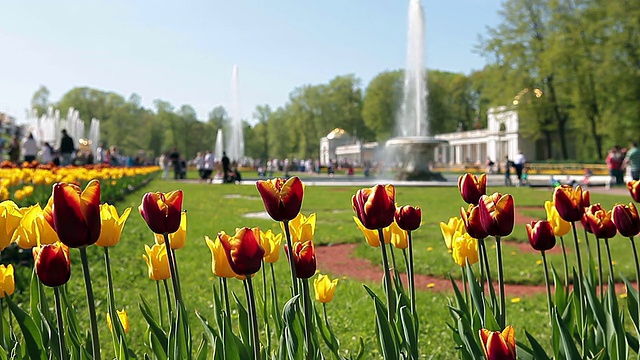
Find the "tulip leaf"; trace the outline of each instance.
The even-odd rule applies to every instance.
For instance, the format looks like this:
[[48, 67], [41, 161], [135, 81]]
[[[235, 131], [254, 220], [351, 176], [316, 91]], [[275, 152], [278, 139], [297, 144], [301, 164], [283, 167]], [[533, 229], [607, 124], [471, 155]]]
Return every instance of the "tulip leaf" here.
[[388, 313], [386, 308], [377, 295], [369, 288], [365, 285], [363, 285], [365, 289], [374, 300], [376, 316], [376, 328], [378, 332], [378, 337], [380, 349], [384, 359], [398, 359], [399, 354], [400, 352], [397, 346], [397, 342], [393, 326], [389, 322], [387, 318]]
[[167, 344], [165, 340], [165, 342], [160, 341], [160, 340], [154, 333], [150, 331], [149, 333], [150, 343], [150, 347], [153, 352], [156, 356], [157, 359], [167, 359], [168, 357], [166, 352], [166, 348]]
[[522, 342], [518, 340], [516, 340], [516, 347], [517, 355], [518, 359], [523, 360], [535, 360], [534, 354], [532, 349], [528, 347]]
[[270, 309], [272, 319], [274, 319], [275, 329], [277, 334], [282, 333], [283, 326], [284, 326], [283, 322], [282, 317], [279, 312], [279, 310], [276, 306], [277, 300], [277, 295], [276, 291], [275, 286], [272, 286], [270, 292], [271, 296]]
[[[532, 354], [534, 359], [539, 360], [550, 360], [549, 356], [546, 353], [543, 348], [539, 343], [530, 333], [525, 330], [525, 334], [531, 346]], [[519, 351], [518, 355], [521, 356], [521, 354]]]
[[567, 293], [566, 295], [564, 284], [552, 263], [551, 268], [554, 284], [554, 297], [553, 302], [558, 308], [560, 313], [563, 313], [567, 305]]
[[627, 305], [626, 307], [632, 321], [636, 330], [636, 333], [640, 335], [640, 329], [638, 309], [637, 305], [638, 297], [638, 293], [634, 287], [628, 279], [621, 274], [620, 275], [624, 282], [626, 287], [627, 299]]
[[301, 295], [296, 295], [286, 303], [283, 309], [284, 328], [280, 341], [284, 342], [289, 359], [300, 360], [304, 359], [304, 340], [303, 342], [304, 335], [298, 309], [300, 305], [298, 303]]
[[470, 314], [468, 310], [468, 306], [466, 302], [455, 281], [451, 275], [449, 275], [450, 280], [452, 284], [458, 307], [457, 309], [463, 312], [466, 317], [470, 319]]
[[554, 310], [554, 320], [558, 327], [560, 335], [562, 346], [565, 352], [569, 359], [582, 359], [573, 341], [571, 334], [565, 325], [562, 319], [555, 308]]
[[6, 296], [5, 298], [10, 309], [17, 321], [23, 334], [23, 340], [30, 359], [35, 360], [39, 359], [44, 360], [46, 359], [45, 349], [43, 343], [40, 331], [36, 325], [35, 321], [24, 311], [14, 303], [10, 296]]
[[321, 336], [327, 347], [337, 358], [341, 358], [338, 351], [339, 347], [339, 342], [332, 330], [329, 323], [325, 322], [321, 317], [317, 310], [314, 310], [315, 317], [318, 328]]
[[209, 345], [213, 347], [215, 346], [216, 338], [221, 336], [216, 329], [211, 326], [208, 321], [202, 314], [197, 311], [195, 313], [197, 318], [200, 320], [203, 326], [205, 331], [203, 335], [205, 335], [205, 337], [208, 341]]
[[628, 346], [637, 354], [640, 350], [640, 344], [638, 338], [631, 333], [627, 331], [626, 330], [625, 335]]
[[400, 309], [400, 321], [402, 325], [402, 328], [405, 341], [406, 341], [407, 349], [411, 355], [411, 359], [418, 359], [419, 356], [418, 351], [418, 338], [417, 334], [415, 330], [415, 320], [408, 306], [405, 306]]
[[207, 341], [205, 336], [203, 333], [200, 344], [197, 350], [196, 356], [195, 360], [205, 360], [207, 359], [208, 351]]
[[472, 269], [467, 263], [465, 266], [465, 272], [470, 291], [472, 301], [473, 301], [476, 310], [482, 323], [482, 327], [489, 329], [488, 330], [496, 331], [499, 329], [491, 329], [486, 327], [485, 320], [485, 306], [484, 297], [480, 288], [479, 284], [476, 279]]
[[233, 291], [233, 296], [237, 306], [238, 318], [239, 327], [241, 339], [242, 339], [243, 343], [248, 344], [250, 341], [249, 320], [249, 316], [247, 311], [240, 300]]
[[152, 314], [150, 307], [146, 300], [141, 295], [141, 303], [139, 303], [139, 307], [143, 316], [148, 324], [152, 334], [158, 341], [162, 345], [162, 349], [165, 354], [168, 352], [167, 346], [168, 340], [166, 333], [156, 321]]

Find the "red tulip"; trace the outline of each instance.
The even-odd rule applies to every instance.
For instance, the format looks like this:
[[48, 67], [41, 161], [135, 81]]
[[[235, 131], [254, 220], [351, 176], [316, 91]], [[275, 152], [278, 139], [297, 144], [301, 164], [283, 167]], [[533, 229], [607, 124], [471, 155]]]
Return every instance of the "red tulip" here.
[[483, 350], [487, 360], [516, 360], [515, 336], [515, 332], [512, 326], [507, 326], [502, 332], [498, 331], [493, 332], [485, 329], [480, 329], [480, 337]]
[[640, 231], [640, 220], [637, 209], [633, 203], [629, 203], [628, 205], [620, 204], [615, 205], [612, 211], [612, 219], [617, 229], [620, 234], [626, 237], [631, 237], [637, 235]]
[[404, 230], [408, 231], [412, 231], [418, 229], [420, 225], [421, 221], [421, 207], [414, 207], [409, 205], [405, 205], [397, 208], [395, 212], [395, 220], [399, 227]]
[[586, 217], [592, 232], [597, 238], [604, 239], [608, 239], [613, 237], [616, 235], [617, 231], [616, 227], [612, 220], [612, 211], [606, 211], [598, 204], [588, 207], [583, 218]]
[[480, 197], [486, 194], [486, 174], [482, 174], [477, 178], [474, 174], [467, 173], [459, 177], [458, 182], [458, 187], [462, 197], [464, 201], [469, 204], [478, 205]]
[[598, 211], [603, 209], [600, 203], [598, 203], [593, 205], [589, 205], [586, 207], [584, 209], [583, 215], [582, 215], [580, 220], [582, 225], [585, 229], [586, 231], [590, 233], [594, 233], [594, 232], [591, 227], [591, 224], [587, 216], [587, 212], [591, 209], [591, 213], [593, 214]]
[[540, 251], [546, 251], [551, 249], [556, 245], [556, 240], [551, 223], [545, 220], [539, 221], [532, 221], [530, 224], [526, 224], [526, 228], [529, 242], [533, 249]]
[[176, 232], [180, 228], [183, 197], [182, 189], [166, 193], [159, 192], [151, 193], [146, 193], [143, 197], [142, 202], [139, 208], [140, 213], [150, 229], [157, 234], [171, 234]]
[[368, 229], [373, 230], [385, 228], [393, 223], [395, 214], [395, 190], [394, 185], [376, 185], [371, 188], [360, 189], [352, 199], [353, 208], [362, 224]]
[[467, 233], [472, 237], [478, 239], [482, 239], [487, 237], [488, 233], [484, 229], [481, 222], [480, 217], [479, 206], [470, 204], [466, 210], [461, 206], [460, 211], [461, 217], [463, 222]]
[[69, 251], [68, 247], [60, 242], [33, 248], [32, 251], [34, 259], [34, 266], [36, 274], [42, 283], [47, 286], [52, 287], [60, 286], [66, 284], [70, 278], [71, 270]]
[[560, 217], [566, 221], [571, 222], [580, 221], [583, 213], [583, 205], [585, 202], [583, 199], [583, 193], [582, 189], [579, 185], [575, 189], [568, 185], [563, 185], [555, 188], [553, 196], [553, 200]]
[[583, 212], [587, 210], [585, 209], [591, 205], [590, 200], [590, 192], [587, 190], [582, 190], [582, 198], [580, 204], [582, 206], [583, 210]]
[[231, 268], [236, 274], [243, 275], [252, 275], [260, 270], [261, 264], [265, 251], [259, 242], [260, 236], [260, 231], [257, 227], [252, 229], [245, 227], [237, 230], [235, 236], [230, 236], [223, 232], [218, 233], [218, 237], [224, 249]]
[[286, 221], [294, 219], [300, 211], [304, 193], [304, 189], [302, 181], [297, 177], [292, 177], [286, 180], [280, 178], [265, 180], [260, 180], [255, 183], [262, 198], [266, 210], [273, 220], [278, 221]]
[[[296, 278], [307, 279], [313, 276], [316, 271], [316, 263], [315, 248], [313, 242], [311, 240], [304, 242], [298, 242], [293, 244], [293, 259], [296, 271]], [[289, 255], [288, 247], [285, 244], [285, 253]]]
[[640, 202], [640, 181], [636, 180], [632, 180], [627, 183], [627, 186], [629, 190], [631, 195], [635, 202]]
[[497, 236], [507, 236], [513, 231], [515, 215], [513, 197], [509, 194], [503, 195], [499, 193], [494, 193], [492, 196], [484, 195], [480, 198], [479, 205], [480, 221], [484, 230], [488, 235]]
[[96, 180], [92, 180], [87, 185], [83, 191], [76, 185], [65, 183], [56, 183], [53, 187], [53, 201], [51, 217], [60, 240], [66, 245], [73, 248], [85, 247], [93, 244], [98, 240], [101, 230], [100, 205], [100, 183]]

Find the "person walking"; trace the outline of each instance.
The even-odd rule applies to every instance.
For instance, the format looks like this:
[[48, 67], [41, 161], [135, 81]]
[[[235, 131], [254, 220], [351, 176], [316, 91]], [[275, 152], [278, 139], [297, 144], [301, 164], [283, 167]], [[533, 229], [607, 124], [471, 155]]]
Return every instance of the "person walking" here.
[[61, 165], [66, 166], [71, 165], [73, 159], [73, 155], [75, 151], [74, 139], [68, 135], [66, 129], [62, 129], [62, 137], [60, 147], [60, 153], [62, 158]]
[[630, 148], [627, 152], [624, 161], [624, 166], [626, 167], [628, 166], [630, 170], [632, 179], [638, 181], [636, 180], [640, 180], [640, 151], [638, 148], [638, 142], [634, 141], [630, 143]]
[[26, 139], [22, 142], [21, 147], [22, 152], [24, 161], [29, 163], [35, 160], [39, 151], [39, 148], [35, 139], [34, 138], [31, 132]]
[[44, 142], [41, 150], [39, 153], [42, 164], [49, 164], [53, 161], [54, 155], [54, 150], [52, 146], [47, 142]]
[[227, 157], [226, 152], [223, 151], [223, 156], [221, 160], [222, 167], [223, 173], [223, 183], [227, 183], [229, 182], [230, 168], [230, 159]]
[[212, 154], [211, 150], [207, 150], [204, 157], [204, 178], [205, 182], [211, 182], [211, 175], [213, 171], [214, 167], [214, 158]]
[[177, 149], [177, 148], [174, 147], [172, 152], [170, 153], [169, 158], [172, 164], [174, 171], [174, 179], [176, 180], [180, 179], [181, 170], [180, 155]]
[[168, 180], [169, 174], [169, 169], [171, 165], [170, 162], [169, 155], [167, 152], [163, 152], [160, 156], [158, 160], [158, 164], [161, 168], [162, 172], [162, 179], [164, 180]]
[[508, 156], [505, 156], [505, 166], [504, 164], [505, 170], [505, 186], [512, 186], [512, 182], [510, 177], [511, 175], [511, 168], [513, 165], [513, 164], [511, 160], [510, 161]]
[[521, 150], [519, 150], [517, 155], [515, 157], [513, 162], [516, 172], [517, 177], [517, 181], [516, 186], [518, 186], [522, 185], [522, 175], [524, 167], [526, 163], [526, 159]]
[[204, 161], [204, 157], [202, 153], [203, 152], [197, 152], [197, 154], [194, 160], [193, 160], [196, 165], [196, 170], [197, 168], [199, 178], [199, 182], [204, 181], [205, 179], [204, 174], [204, 165], [205, 165]]
[[20, 152], [20, 146], [17, 135], [12, 135], [11, 142], [10, 141], [8, 155], [9, 153], [9, 159], [12, 163], [16, 164], [19, 162]]
[[622, 185], [624, 182], [624, 174], [622, 169], [624, 158], [618, 145], [614, 145], [614, 146], [608, 153], [606, 158], [606, 162], [609, 172], [610, 177], [615, 180], [615, 185]]

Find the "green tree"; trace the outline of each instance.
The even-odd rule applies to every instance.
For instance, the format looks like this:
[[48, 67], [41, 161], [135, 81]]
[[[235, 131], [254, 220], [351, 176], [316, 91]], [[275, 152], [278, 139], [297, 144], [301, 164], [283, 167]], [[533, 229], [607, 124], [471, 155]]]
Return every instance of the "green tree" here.
[[392, 136], [395, 122], [395, 117], [399, 109], [402, 93], [402, 81], [403, 71], [395, 70], [397, 71], [384, 71], [373, 78], [367, 87], [365, 92], [362, 110], [364, 124], [375, 134], [375, 138], [380, 142], [384, 142]]
[[31, 108], [36, 110], [38, 115], [42, 115], [46, 113], [47, 109], [51, 104], [50, 99], [50, 91], [46, 86], [42, 85], [36, 91], [32, 97], [31, 104]]

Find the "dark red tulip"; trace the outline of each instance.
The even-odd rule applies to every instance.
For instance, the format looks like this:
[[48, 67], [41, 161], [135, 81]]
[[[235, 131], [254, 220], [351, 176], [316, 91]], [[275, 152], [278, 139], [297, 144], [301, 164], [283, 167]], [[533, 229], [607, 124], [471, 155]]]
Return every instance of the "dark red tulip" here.
[[632, 180], [627, 183], [627, 186], [634, 201], [636, 202], [640, 202], [640, 181], [636, 180]]
[[236, 274], [249, 276], [260, 270], [265, 251], [259, 242], [260, 236], [260, 230], [256, 228], [251, 229], [246, 227], [238, 229], [234, 236], [230, 236], [223, 232], [218, 233], [218, 237], [223, 247], [231, 268]]
[[490, 331], [486, 329], [480, 329], [480, 338], [482, 347], [487, 360], [515, 360], [516, 358], [515, 329], [511, 326], [507, 326], [502, 332], [498, 331]]
[[98, 240], [101, 230], [100, 203], [100, 183], [96, 180], [92, 180], [87, 185], [84, 190], [74, 184], [64, 183], [56, 183], [53, 187], [53, 197], [51, 217], [53, 221], [56, 232], [61, 242], [69, 247], [76, 248], [88, 246], [93, 244]]
[[607, 239], [611, 238], [615, 236], [617, 231], [616, 227], [612, 220], [612, 211], [607, 211], [602, 208], [599, 203], [587, 208], [584, 216], [587, 220], [590, 226], [592, 233], [598, 238], [603, 239]]
[[486, 183], [487, 179], [485, 174], [480, 175], [480, 177], [476, 177], [474, 174], [467, 173], [459, 177], [458, 182], [458, 187], [462, 197], [464, 201], [469, 204], [478, 205], [480, 197], [486, 194]]
[[594, 232], [591, 227], [591, 223], [589, 221], [587, 216], [587, 212], [590, 208], [592, 214], [598, 211], [599, 210], [603, 210], [603, 209], [600, 203], [596, 203], [598, 204], [590, 205], [584, 208], [584, 212], [580, 220], [582, 225], [585, 229], [586, 231], [590, 233], [594, 233]]
[[396, 222], [401, 229], [408, 231], [412, 231], [418, 229], [420, 225], [421, 221], [421, 211], [420, 207], [414, 207], [409, 205], [405, 205], [397, 208], [395, 212], [395, 218]]
[[580, 186], [574, 188], [569, 185], [563, 185], [558, 187], [554, 191], [553, 198], [555, 206], [561, 218], [566, 221], [571, 222], [580, 221], [583, 213], [583, 192]]
[[168, 193], [157, 192], [153, 193], [149, 192], [143, 196], [142, 203], [139, 207], [140, 213], [150, 229], [157, 234], [171, 234], [176, 232], [180, 228], [183, 197], [183, 190], [176, 190]]
[[480, 217], [479, 206], [470, 204], [466, 210], [461, 206], [460, 212], [463, 223], [467, 232], [472, 237], [478, 239], [482, 239], [487, 237], [488, 233], [484, 229], [481, 222]]
[[[298, 242], [293, 244], [293, 259], [296, 271], [296, 277], [302, 279], [307, 279], [313, 276], [316, 271], [316, 262], [315, 249], [313, 241], [309, 240], [305, 242]], [[285, 254], [289, 255], [288, 247], [285, 244]]]
[[637, 235], [640, 231], [640, 220], [637, 209], [633, 203], [629, 203], [628, 205], [620, 204], [615, 205], [612, 211], [612, 219], [617, 229], [620, 234], [626, 237], [632, 237]]
[[273, 220], [278, 221], [286, 221], [294, 219], [300, 211], [303, 199], [304, 191], [304, 187], [302, 181], [297, 177], [292, 177], [288, 179], [278, 178], [266, 180], [260, 180], [255, 183], [262, 198], [266, 210]]
[[526, 224], [526, 228], [529, 242], [533, 249], [540, 251], [546, 251], [551, 249], [556, 245], [556, 240], [551, 223], [545, 220], [539, 221], [532, 221], [530, 224]]
[[512, 195], [509, 194], [503, 195], [499, 193], [495, 193], [489, 196], [485, 195], [480, 198], [479, 205], [480, 221], [484, 230], [488, 235], [497, 236], [507, 236], [511, 234], [513, 230], [515, 217], [514, 202]]
[[385, 228], [393, 223], [395, 214], [395, 190], [394, 185], [375, 185], [374, 187], [361, 189], [352, 197], [353, 208], [358, 218], [366, 229], [375, 230]]
[[56, 243], [33, 248], [34, 266], [36, 274], [42, 283], [47, 286], [52, 287], [60, 286], [66, 284], [70, 278], [71, 270], [69, 251], [68, 247], [62, 243], [56, 241]]

